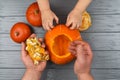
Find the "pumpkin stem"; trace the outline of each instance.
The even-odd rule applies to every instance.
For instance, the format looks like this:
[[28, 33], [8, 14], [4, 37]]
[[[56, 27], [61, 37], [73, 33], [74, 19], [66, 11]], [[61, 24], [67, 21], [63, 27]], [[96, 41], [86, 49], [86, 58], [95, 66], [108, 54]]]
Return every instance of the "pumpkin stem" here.
[[39, 12], [39, 10], [35, 10], [35, 14], [36, 16]]
[[19, 34], [19, 32], [15, 32], [15, 36], [18, 36]]

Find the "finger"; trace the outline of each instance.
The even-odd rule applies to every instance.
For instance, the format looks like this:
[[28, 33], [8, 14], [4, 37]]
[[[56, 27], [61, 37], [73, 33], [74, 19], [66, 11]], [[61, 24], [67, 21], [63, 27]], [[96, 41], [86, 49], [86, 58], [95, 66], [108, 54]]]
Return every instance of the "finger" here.
[[85, 43], [84, 47], [86, 50], [88, 55], [93, 56], [92, 50], [89, 44], [87, 43]]
[[75, 42], [71, 42], [69, 46], [75, 46], [77, 45], [73, 43]]
[[39, 62], [38, 68], [39, 67], [42, 68], [40, 67], [45, 67], [47, 63], [47, 61], [43, 61]]
[[82, 53], [84, 53], [83, 48], [81, 45], [77, 45], [76, 51], [77, 55], [78, 58], [79, 56], [79, 59], [85, 59], [85, 55]]
[[27, 53], [25, 49], [26, 47], [24, 42], [22, 42], [21, 52], [22, 58], [28, 55], [27, 54]]
[[49, 53], [46, 49], [45, 54], [49, 54]]
[[41, 44], [41, 47], [45, 48], [45, 44], [43, 40], [43, 38], [40, 38], [38, 39]]
[[81, 42], [80, 40], [77, 40], [73, 41], [74, 46], [75, 45], [78, 45], [79, 44], [80, 46]]
[[73, 22], [69, 19], [68, 18], [66, 25], [67, 26], [69, 27], [72, 23]]
[[73, 53], [71, 54], [76, 55], [76, 51], [74, 50], [69, 49], [70, 53]]
[[68, 15], [66, 22], [66, 26], [68, 26], [69, 17]]
[[80, 26], [79, 22], [76, 27], [78, 30]]
[[46, 28], [44, 24], [43, 25], [43, 29], [46, 30]]
[[41, 38], [37, 39], [41, 42], [43, 42], [43, 38]]
[[53, 20], [49, 23], [49, 27], [51, 28], [55, 27], [53, 25]]
[[46, 47], [44, 42], [42, 42], [41, 47], [45, 48]]
[[50, 29], [49, 25], [47, 23], [46, 28], [46, 30], [49, 31]]
[[31, 38], [36, 37], [36, 34], [33, 33], [30, 37]]
[[55, 18], [54, 18], [57, 24], [59, 23], [59, 20], [57, 16], [55, 14]]
[[69, 46], [68, 49], [73, 50], [77, 49], [76, 48], [76, 46]]
[[77, 25], [76, 25], [74, 22], [70, 28], [71, 29], [75, 29]]

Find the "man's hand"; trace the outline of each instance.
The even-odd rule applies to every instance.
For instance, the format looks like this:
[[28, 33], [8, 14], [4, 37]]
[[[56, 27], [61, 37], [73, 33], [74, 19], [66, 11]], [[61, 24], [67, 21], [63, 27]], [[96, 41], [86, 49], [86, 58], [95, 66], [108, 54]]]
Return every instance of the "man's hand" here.
[[[46, 63], [46, 61], [42, 62], [40, 62], [37, 66], [35, 65], [34, 64], [32, 60], [26, 50], [25, 51], [26, 46], [24, 42], [22, 42], [21, 56], [23, 62], [26, 68], [26, 71], [22, 79], [23, 80], [39, 80], [41, 75], [44, 70], [46, 66], [47, 61]], [[29, 37], [37, 37], [35, 36], [37, 35], [33, 34]], [[42, 43], [42, 47], [45, 47], [44, 43], [43, 45]], [[41, 39], [38, 40], [41, 42]]]
[[93, 55], [93, 54], [90, 47], [88, 43], [82, 41], [76, 40], [78, 41], [73, 41], [70, 46], [69, 48], [71, 53], [74, 53], [72, 54], [76, 55], [77, 58], [74, 65], [74, 71], [76, 75], [77, 75], [79, 80], [93, 80], [92, 76], [90, 75], [90, 71]]

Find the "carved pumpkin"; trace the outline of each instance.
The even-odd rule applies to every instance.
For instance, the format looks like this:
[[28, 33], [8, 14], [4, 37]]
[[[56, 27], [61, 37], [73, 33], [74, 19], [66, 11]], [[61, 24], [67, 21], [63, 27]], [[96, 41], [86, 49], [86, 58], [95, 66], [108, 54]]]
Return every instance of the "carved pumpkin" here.
[[56, 26], [52, 29], [53, 30], [47, 32], [45, 35], [45, 42], [49, 51], [50, 57], [50, 59], [53, 63], [58, 64], [65, 64], [70, 62], [76, 57], [70, 53], [68, 49], [70, 42], [74, 40], [82, 40], [82, 39], [78, 30], [70, 30], [67, 26], [63, 25], [58, 25]]

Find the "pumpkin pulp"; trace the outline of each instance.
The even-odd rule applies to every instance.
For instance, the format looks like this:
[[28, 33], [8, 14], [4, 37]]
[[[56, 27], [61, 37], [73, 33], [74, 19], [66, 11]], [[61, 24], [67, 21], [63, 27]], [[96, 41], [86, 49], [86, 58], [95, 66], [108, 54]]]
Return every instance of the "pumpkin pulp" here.
[[69, 52], [69, 50], [65, 48], [68, 48], [70, 43], [71, 42], [69, 38], [63, 34], [64, 35], [60, 35], [56, 37], [55, 36], [54, 42], [52, 48], [53, 46], [53, 52], [57, 55], [63, 57], [63, 56], [67, 56], [67, 55]]

